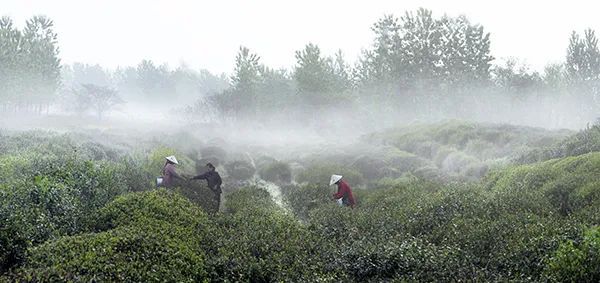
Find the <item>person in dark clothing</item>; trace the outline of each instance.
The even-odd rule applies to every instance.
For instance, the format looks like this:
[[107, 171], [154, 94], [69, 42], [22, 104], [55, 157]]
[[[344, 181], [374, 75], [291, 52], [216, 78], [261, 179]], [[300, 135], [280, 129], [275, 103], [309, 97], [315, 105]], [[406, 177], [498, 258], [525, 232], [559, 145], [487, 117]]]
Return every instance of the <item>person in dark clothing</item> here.
[[207, 180], [208, 186], [214, 194], [214, 200], [216, 204], [217, 211], [219, 210], [221, 199], [221, 195], [222, 191], [220, 187], [222, 183], [222, 180], [219, 174], [215, 169], [214, 165], [208, 162], [207, 166], [208, 170], [206, 173], [198, 175], [190, 179], [193, 180], [200, 180], [202, 179]]

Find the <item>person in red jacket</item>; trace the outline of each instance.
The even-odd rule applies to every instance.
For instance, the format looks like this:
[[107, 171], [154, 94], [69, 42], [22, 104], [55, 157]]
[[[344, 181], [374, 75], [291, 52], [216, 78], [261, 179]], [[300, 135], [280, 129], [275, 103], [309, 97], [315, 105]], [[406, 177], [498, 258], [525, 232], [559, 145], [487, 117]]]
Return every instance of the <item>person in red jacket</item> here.
[[330, 181], [330, 185], [336, 184], [338, 187], [338, 191], [333, 196], [333, 198], [339, 201], [340, 199], [342, 205], [349, 206], [354, 209], [355, 203], [355, 202], [352, 191], [349, 185], [343, 180], [341, 175], [332, 175]]

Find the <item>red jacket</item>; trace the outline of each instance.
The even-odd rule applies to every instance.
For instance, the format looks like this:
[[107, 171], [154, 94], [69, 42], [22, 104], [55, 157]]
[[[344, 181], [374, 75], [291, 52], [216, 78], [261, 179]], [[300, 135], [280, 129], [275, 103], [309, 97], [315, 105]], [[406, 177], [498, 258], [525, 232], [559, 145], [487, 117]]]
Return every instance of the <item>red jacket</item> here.
[[350, 187], [347, 183], [342, 180], [341, 180], [337, 183], [338, 189], [338, 191], [332, 196], [336, 199], [342, 198], [342, 201], [344, 205], [354, 207], [355, 203], [351, 188]]

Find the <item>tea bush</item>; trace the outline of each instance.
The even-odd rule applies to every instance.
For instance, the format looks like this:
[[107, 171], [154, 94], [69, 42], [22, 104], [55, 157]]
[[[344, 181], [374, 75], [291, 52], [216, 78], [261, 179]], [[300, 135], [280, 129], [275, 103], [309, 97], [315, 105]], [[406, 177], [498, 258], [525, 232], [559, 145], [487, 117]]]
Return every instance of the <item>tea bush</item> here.
[[74, 234], [85, 230], [91, 223], [94, 212], [118, 195], [129, 190], [121, 180], [127, 178], [126, 173], [119, 170], [119, 166], [108, 162], [99, 162], [95, 163], [67, 156], [56, 157], [49, 155], [42, 156], [35, 154], [18, 156], [0, 157], [0, 177], [3, 181], [0, 190], [2, 194], [0, 201], [0, 212], [4, 220], [1, 225], [6, 233], [2, 233], [0, 241], [3, 243], [0, 256], [0, 267], [4, 270], [22, 261], [27, 247], [61, 236]]
[[286, 204], [297, 217], [304, 220], [308, 218], [308, 215], [311, 210], [331, 202], [332, 195], [334, 191], [333, 187], [328, 187], [325, 185], [291, 185], [280, 188]]
[[225, 164], [225, 168], [229, 177], [239, 181], [244, 181], [249, 179], [253, 177], [256, 171], [254, 167], [250, 162], [243, 160], [235, 160]]
[[275, 161], [260, 167], [258, 174], [262, 179], [278, 184], [289, 184], [292, 180], [292, 175], [290, 166], [286, 162]]
[[213, 235], [214, 243], [214, 253], [208, 260], [211, 281], [243, 281], [260, 282], [283, 281], [316, 281], [332, 277], [323, 271], [319, 253], [318, 239], [313, 238], [307, 229], [294, 218], [286, 213], [273, 202], [269, 193], [263, 189], [250, 187], [241, 189], [228, 195], [228, 199], [226, 203], [226, 214], [221, 215], [216, 219], [219, 230], [217, 234]]
[[40, 281], [44, 282], [57, 281], [162, 281], [193, 282], [205, 280], [207, 276], [204, 262], [206, 257], [202, 248], [208, 231], [213, 230], [205, 213], [188, 201], [177, 194], [161, 190], [151, 192], [135, 193], [121, 196], [102, 209], [97, 223], [103, 232], [85, 234], [65, 237], [45, 243], [30, 250], [25, 266], [11, 275], [14, 280]]
[[600, 269], [597, 268], [600, 266], [600, 228], [595, 227], [586, 231], [582, 241], [578, 242], [571, 240], [567, 240], [561, 243], [558, 248], [547, 261], [546, 274], [551, 281], [556, 282], [598, 282], [600, 279]]
[[[175, 141], [136, 141], [135, 151], [126, 143], [108, 147], [106, 140], [93, 138], [97, 133], [58, 135], [46, 131], [0, 136], [0, 281], [244, 281], [400, 282], [429, 281], [539, 282], [550, 281], [598, 282], [598, 226], [600, 222], [600, 152], [585, 152], [593, 147], [593, 139], [580, 151], [577, 146], [567, 147], [574, 156], [521, 165], [511, 164], [512, 158], [533, 148], [550, 148], [567, 134], [563, 132], [510, 126], [451, 122], [396, 129], [366, 137], [363, 144], [354, 148], [338, 148], [323, 155], [294, 156], [292, 160], [296, 183], [281, 186], [283, 205], [273, 202], [278, 188], [237, 187], [226, 190], [225, 211], [215, 213], [211, 192], [203, 181], [178, 180], [173, 188], [148, 191], [163, 165], [165, 155], [175, 154], [182, 164], [176, 168], [183, 175], [195, 174], [199, 147], [201, 156], [218, 155], [225, 163], [224, 181], [253, 178], [257, 169], [259, 177], [281, 184], [287, 183], [290, 166], [267, 156], [265, 152], [233, 153]], [[336, 187], [328, 185], [331, 174], [342, 174], [352, 187], [358, 203], [355, 209], [339, 206], [330, 198]], [[231, 166], [231, 155], [242, 159], [241, 166]], [[258, 156], [254, 162], [244, 159], [246, 155]]]
[[575, 134], [565, 138], [550, 145], [532, 149], [514, 158], [515, 162], [523, 164], [526, 163], [531, 163], [544, 161], [557, 158], [582, 155], [593, 152], [600, 152], [600, 121]]
[[331, 163], [320, 163], [318, 164], [309, 164], [305, 169], [300, 172], [296, 178], [296, 182], [300, 183], [315, 184], [320, 185], [324, 184], [328, 185], [330, 180], [331, 175], [336, 174], [342, 175], [347, 182], [352, 186], [359, 186], [365, 184], [364, 178], [361, 173], [354, 169], [348, 167], [336, 165]]

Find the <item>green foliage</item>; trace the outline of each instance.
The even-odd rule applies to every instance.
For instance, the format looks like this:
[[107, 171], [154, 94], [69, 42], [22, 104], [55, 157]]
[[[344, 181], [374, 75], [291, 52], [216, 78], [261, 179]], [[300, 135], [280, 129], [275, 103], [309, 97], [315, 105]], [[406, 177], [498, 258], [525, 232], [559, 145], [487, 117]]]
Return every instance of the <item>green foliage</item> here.
[[[215, 75], [204, 69], [194, 70], [185, 65], [180, 65], [176, 69], [172, 69], [165, 65], [157, 66], [152, 60], [142, 60], [135, 66], [122, 67], [112, 71], [101, 66], [76, 63], [71, 65], [63, 64], [61, 70], [62, 84], [67, 90], [76, 89], [85, 84], [91, 84], [115, 90], [120, 93], [125, 100], [132, 103], [146, 105], [159, 105], [163, 103], [172, 102], [174, 98], [180, 101], [192, 101], [204, 95], [222, 91], [230, 86], [228, 79], [223, 75]], [[204, 112], [203, 118], [207, 118], [208, 113]]]
[[439, 19], [434, 18], [431, 11], [421, 8], [414, 12], [407, 12], [401, 19], [390, 15], [386, 15], [375, 23], [372, 29], [375, 34], [375, 41], [372, 49], [365, 53], [358, 67], [358, 77], [361, 84], [365, 85], [376, 83], [400, 83], [400, 89], [421, 88], [434, 88], [435, 83], [451, 86], [462, 86], [467, 83], [472, 84], [484, 84], [489, 77], [490, 61], [494, 59], [490, 54], [490, 45], [489, 34], [485, 33], [482, 26], [471, 24], [465, 16], [454, 18], [445, 16]]
[[564, 241], [547, 261], [546, 274], [551, 281], [556, 282], [597, 282], [600, 278], [600, 271], [597, 269], [600, 264], [600, 230], [597, 226], [586, 231], [582, 241], [578, 243], [571, 240]]
[[281, 188], [282, 193], [285, 200], [286, 204], [299, 219], [307, 219], [310, 211], [323, 205], [333, 202], [331, 199], [334, 191], [333, 187], [328, 187], [324, 185], [302, 185], [300, 186], [295, 185], [285, 186]]
[[344, 92], [349, 87], [349, 77], [346, 64], [340, 50], [336, 55], [335, 61], [332, 57], [322, 57], [320, 48], [316, 45], [308, 43], [303, 50], [297, 51], [295, 55], [297, 63], [294, 73], [294, 77], [298, 84], [298, 88], [299, 92], [307, 94], [322, 93], [329, 93]]
[[260, 168], [258, 173], [261, 178], [267, 181], [273, 182], [279, 184], [290, 184], [292, 177], [291, 169], [289, 165], [285, 162], [275, 161], [264, 166]]
[[565, 215], [570, 215], [590, 205], [596, 205], [596, 192], [589, 187], [596, 184], [599, 176], [600, 156], [597, 152], [580, 156], [548, 161], [532, 165], [524, 165], [505, 170], [494, 172], [486, 177], [485, 186], [500, 195], [507, 197], [518, 192], [528, 195], [534, 196], [541, 201], [531, 202], [537, 206], [538, 211], [546, 211], [550, 208], [555, 212]]
[[259, 62], [260, 58], [258, 55], [250, 53], [249, 49], [245, 47], [241, 47], [235, 61], [236, 63], [234, 74], [231, 78], [234, 87], [245, 95], [248, 96], [252, 95], [252, 92], [256, 86], [258, 82], [259, 78], [259, 72], [260, 66]]
[[361, 173], [349, 167], [341, 166], [331, 163], [321, 163], [317, 164], [309, 164], [305, 169], [301, 171], [295, 179], [299, 183], [304, 183], [322, 185], [327, 184], [328, 186], [331, 175], [334, 174], [342, 175], [347, 182], [352, 186], [356, 186], [364, 184], [364, 179]]
[[54, 242], [47, 243], [32, 250], [26, 269], [17, 271], [14, 276], [15, 280], [36, 281], [40, 282], [67, 281], [148, 281], [157, 282], [167, 280], [182, 282], [195, 282], [206, 277], [203, 264], [203, 257], [194, 250], [194, 244], [184, 241], [191, 234], [177, 230], [182, 228], [159, 221], [142, 227], [136, 226], [130, 226], [96, 234], [85, 234], [80, 236], [66, 237]]
[[205, 255], [201, 247], [205, 240], [210, 224], [205, 213], [179, 195], [162, 190], [143, 193], [135, 193], [122, 196], [116, 199], [101, 210], [98, 225], [106, 231], [62, 238], [58, 240], [45, 243], [30, 250], [25, 267], [16, 271], [12, 276], [15, 280], [41, 281], [46, 282], [58, 280], [93, 281], [164, 281], [195, 282], [204, 280], [207, 275], [204, 263]]
[[110, 203], [98, 211], [98, 218], [96, 222], [96, 228], [102, 231], [122, 226], [132, 225], [138, 222], [142, 222], [146, 219], [164, 221], [174, 225], [185, 227], [197, 227], [199, 223], [207, 221], [207, 216], [198, 207], [193, 205], [188, 199], [184, 198], [179, 195], [163, 189], [153, 191], [127, 194], [118, 197]]
[[0, 187], [3, 197], [0, 201], [0, 211], [4, 220], [2, 226], [6, 233], [2, 233], [0, 240], [3, 244], [0, 266], [4, 269], [22, 261], [25, 248], [53, 238], [82, 232], [91, 224], [93, 213], [98, 209], [118, 195], [129, 190], [120, 180], [128, 178], [117, 165], [106, 162], [93, 163], [69, 156], [61, 157], [33, 155], [27, 156], [0, 157], [1, 177], [4, 183]]
[[208, 264], [211, 270], [211, 281], [250, 281], [254, 282], [323, 280], [328, 277], [321, 269], [321, 261], [318, 256], [318, 239], [313, 239], [304, 226], [291, 216], [282, 211], [271, 199], [269, 193], [262, 189], [256, 188], [245, 188], [228, 195], [226, 205], [228, 213], [219, 217], [216, 221], [221, 229], [215, 237], [215, 254], [209, 258]]
[[276, 209], [276, 204], [272, 200], [270, 194], [266, 190], [256, 187], [249, 187], [245, 188], [242, 188], [227, 196], [226, 211], [230, 213], [230, 214], [234, 214], [245, 209], [251, 209], [255, 207], [260, 207], [266, 209]]
[[579, 34], [573, 31], [570, 38], [566, 61], [566, 71], [572, 83], [597, 80], [600, 79], [600, 51], [598, 48], [598, 40], [593, 29], [586, 29], [582, 39]]
[[54, 22], [45, 16], [35, 16], [26, 21], [24, 28], [20, 30], [14, 26], [11, 18], [5, 17], [0, 18], [0, 45], [3, 51], [0, 55], [0, 94], [1, 104], [25, 110], [32, 110], [41, 111], [41, 106], [47, 106], [54, 98], [60, 83], [60, 64], [57, 35], [54, 31]]
[[215, 194], [207, 185], [206, 181], [202, 180], [176, 180], [174, 184], [174, 191], [179, 193], [184, 196], [190, 201], [203, 209], [208, 212], [215, 212], [219, 209], [216, 203], [214, 198]]
[[538, 73], [530, 71], [526, 65], [518, 65], [517, 61], [513, 59], [509, 59], [502, 65], [497, 66], [492, 70], [493, 78], [500, 91], [505, 93], [505, 95], [511, 95], [513, 96], [518, 95], [515, 99], [524, 98], [541, 89], [542, 79]]
[[579, 132], [549, 146], [541, 148], [536, 148], [516, 158], [516, 161], [520, 163], [530, 163], [544, 161], [551, 159], [572, 156], [576, 156], [592, 152], [596, 152], [600, 151], [600, 123], [595, 123], [595, 124], [584, 129]]
[[510, 160], [518, 160], [524, 151], [548, 146], [559, 141], [568, 133], [564, 131], [548, 131], [539, 129], [506, 125], [490, 125], [456, 121], [452, 121], [430, 125], [418, 125], [387, 130], [386, 132], [365, 137], [365, 142], [381, 142], [395, 146], [378, 154], [371, 154], [370, 157], [386, 161], [389, 167], [396, 169], [397, 176], [377, 176], [396, 178], [404, 172], [409, 172], [419, 177], [430, 180], [447, 181], [452, 178], [462, 180], [475, 180], [484, 176], [489, 169], [506, 163]]
[[[447, 124], [395, 130], [365, 138], [370, 150], [340, 150], [328, 156], [300, 158], [297, 163], [308, 164], [295, 179], [301, 184], [281, 187], [283, 206], [279, 206], [267, 190], [254, 187], [227, 190], [224, 212], [213, 213], [212, 194], [204, 182], [181, 180], [173, 188], [146, 191], [164, 163], [164, 156], [175, 154], [182, 164], [177, 170], [194, 172], [194, 162], [179, 153], [182, 145], [171, 148], [141, 143], [135, 154], [127, 152], [128, 146], [107, 147], [91, 136], [59, 135], [36, 132], [0, 137], [0, 239], [1, 281], [286, 281], [368, 282], [411, 281], [597, 281], [600, 192], [600, 154], [596, 152], [531, 164], [499, 166], [501, 160], [514, 153], [503, 146], [507, 143], [524, 148], [550, 144], [560, 133], [539, 132], [505, 126], [490, 127], [454, 122]], [[340, 206], [330, 199], [335, 187], [327, 185], [331, 173], [341, 173], [351, 185], [358, 203], [354, 209]], [[489, 159], [499, 162], [478, 182], [440, 182], [443, 172], [467, 176], [478, 170], [476, 166], [488, 166]], [[267, 157], [255, 158], [261, 177], [267, 179], [289, 170], [288, 165]], [[185, 151], [195, 146], [183, 145]]]
[[256, 171], [254, 167], [249, 161], [243, 160], [234, 160], [236, 161], [229, 162], [224, 165], [226, 169], [229, 177], [233, 178], [234, 180], [238, 180], [242, 181], [247, 180], [253, 177]]

